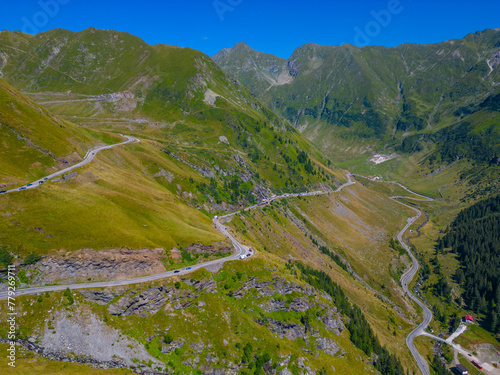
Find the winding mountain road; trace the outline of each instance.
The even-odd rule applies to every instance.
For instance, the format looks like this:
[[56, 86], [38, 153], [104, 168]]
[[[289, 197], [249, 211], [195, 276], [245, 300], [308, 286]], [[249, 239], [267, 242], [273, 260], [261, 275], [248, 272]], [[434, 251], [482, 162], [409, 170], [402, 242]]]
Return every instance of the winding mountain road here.
[[400, 204], [413, 210], [416, 214], [416, 216], [409, 218], [405, 227], [398, 233], [397, 238], [399, 242], [411, 257], [413, 266], [404, 272], [401, 278], [402, 287], [405, 292], [416, 304], [422, 308], [424, 316], [424, 320], [407, 336], [406, 343], [423, 375], [430, 375], [429, 367], [427, 362], [420, 354], [416, 348], [413, 340], [418, 336], [425, 334], [425, 330], [431, 321], [433, 315], [429, 308], [418, 298], [410, 291], [408, 286], [419, 269], [419, 262], [412, 252], [409, 246], [403, 241], [403, 235], [415, 221], [419, 219], [422, 214], [422, 212], [416, 208], [401, 202], [397, 199], [409, 199], [419, 201], [433, 201], [433, 198], [422, 195], [414, 192], [399, 183], [395, 182], [376, 180], [360, 175], [355, 175], [369, 180], [373, 182], [384, 183], [391, 183], [399, 186], [405, 190], [419, 197], [419, 198], [403, 196], [392, 196], [391, 199]]
[[[177, 270], [169, 271], [153, 275], [123, 280], [85, 283], [62, 285], [56, 285], [17, 289], [16, 296], [42, 293], [52, 291], [61, 291], [67, 289], [77, 289], [111, 287], [135, 284], [153, 281], [175, 276], [185, 275], [199, 269], [221, 264], [226, 262], [245, 258], [254, 254], [248, 247], [239, 243], [223, 224], [226, 220], [243, 211], [248, 211], [270, 203], [276, 199], [327, 194], [333, 192], [314, 191], [303, 193], [292, 193], [273, 196], [265, 199], [262, 203], [253, 205], [232, 213], [221, 216], [215, 216], [213, 222], [219, 232], [230, 239], [235, 249], [234, 253], [227, 257]], [[406, 225], [398, 234], [397, 238], [401, 245], [406, 249], [412, 260], [412, 267], [405, 272], [401, 278], [403, 288], [410, 298], [422, 308], [424, 313], [424, 321], [407, 336], [406, 342], [423, 375], [430, 375], [429, 368], [426, 361], [419, 353], [414, 344], [414, 338], [425, 333], [425, 329], [432, 319], [432, 314], [426, 305], [409, 291], [408, 285], [418, 271], [419, 267], [418, 261], [404, 241], [403, 236], [406, 231], [422, 214], [420, 210], [398, 201], [399, 198], [430, 201], [434, 199], [413, 192], [399, 183], [395, 183], [409, 192], [422, 198], [418, 199], [413, 197], [395, 196], [390, 198], [416, 212], [416, 216], [409, 218]], [[57, 172], [24, 186], [6, 191], [5, 193], [9, 193], [37, 187], [52, 178], [56, 177], [80, 167], [92, 161], [97, 153], [102, 150], [139, 141], [138, 139], [130, 136], [122, 135], [127, 140], [114, 145], [100, 146], [88, 151], [83, 161], [65, 169]], [[349, 172], [347, 176], [347, 182], [337, 188], [334, 192], [339, 192], [346, 187], [357, 183], [350, 177], [357, 176], [376, 182], [383, 182], [360, 175], [354, 175]], [[8, 291], [0, 292], [0, 300], [6, 300], [8, 296]]]
[[[263, 204], [256, 204], [239, 211], [234, 212], [226, 215], [214, 218], [213, 221], [217, 229], [224, 235], [230, 239], [235, 249], [234, 253], [227, 257], [195, 265], [177, 270], [169, 271], [153, 275], [123, 280], [60, 285], [56, 285], [17, 289], [16, 296], [42, 293], [53, 291], [61, 291], [67, 289], [74, 289], [95, 288], [121, 286], [147, 282], [158, 280], [174, 276], [181, 276], [195, 271], [201, 268], [205, 268], [215, 265], [222, 264], [228, 261], [239, 260], [242, 256], [246, 258], [248, 254], [253, 255], [249, 247], [240, 244], [221, 222], [241, 212], [256, 208]], [[326, 192], [318, 191], [313, 192], [285, 194], [268, 198], [264, 204], [268, 204], [277, 199], [282, 198], [326, 194]], [[348, 176], [348, 182], [340, 186], [335, 192], [339, 192], [345, 187], [354, 184], [349, 174]], [[6, 300], [8, 297], [8, 292], [4, 291], [0, 293], [0, 300]], [[90, 153], [93, 159], [93, 152]], [[124, 142], [123, 144], [130, 142]]]
[[[427, 362], [420, 354], [416, 348], [414, 342], [414, 338], [424, 333], [432, 318], [432, 313], [428, 307], [410, 291], [408, 285], [412, 280], [419, 268], [419, 263], [408, 245], [404, 242], [403, 237], [406, 230], [422, 215], [421, 211], [415, 208], [398, 201], [395, 201], [415, 211], [417, 215], [407, 220], [407, 224], [397, 235], [398, 240], [408, 253], [412, 260], [412, 267], [403, 274], [401, 278], [403, 289], [413, 301], [419, 305], [422, 308], [424, 316], [424, 320], [407, 336], [406, 343], [408, 347], [415, 359], [419, 368], [423, 375], [430, 375], [429, 367]], [[402, 197], [391, 197], [391, 199], [404, 198]], [[409, 197], [404, 197], [407, 199], [412, 199]]]
[[64, 169], [56, 172], [45, 177], [22, 186], [5, 191], [0, 194], [12, 193], [35, 188], [40, 187], [42, 184], [51, 179], [69, 172], [75, 169], [79, 168], [93, 160], [98, 152], [106, 149], [110, 149], [118, 146], [136, 142], [141, 142], [137, 138], [125, 135], [119, 134], [127, 140], [116, 144], [108, 145], [104, 145], [98, 146], [89, 150], [82, 161], [78, 163]]

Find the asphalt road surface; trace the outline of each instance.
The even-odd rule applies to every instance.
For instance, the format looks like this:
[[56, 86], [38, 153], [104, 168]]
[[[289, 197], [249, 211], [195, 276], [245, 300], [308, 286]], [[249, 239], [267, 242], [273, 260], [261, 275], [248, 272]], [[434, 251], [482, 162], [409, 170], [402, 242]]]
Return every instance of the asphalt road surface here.
[[[61, 291], [67, 289], [79, 289], [121, 286], [153, 281], [175, 276], [182, 276], [200, 269], [229, 261], [247, 258], [247, 254], [251, 256], [256, 252], [249, 252], [250, 248], [239, 243], [222, 223], [229, 218], [243, 211], [247, 211], [268, 204], [277, 199], [328, 194], [332, 192], [315, 191], [302, 193], [293, 193], [277, 195], [264, 199], [261, 203], [250, 206], [242, 210], [218, 217], [216, 216], [213, 221], [217, 229], [224, 235], [230, 239], [236, 251], [231, 256], [203, 263], [180, 269], [143, 277], [124, 280], [74, 284], [45, 286], [21, 289], [16, 290], [16, 296], [41, 293], [48, 291]], [[421, 211], [396, 200], [400, 198], [431, 201], [432, 198], [415, 193], [400, 184], [396, 183], [404, 189], [422, 198], [418, 199], [413, 197], [395, 196], [390, 198], [415, 211], [417, 215], [407, 220], [406, 226], [399, 232], [397, 237], [399, 242], [408, 252], [412, 260], [412, 267], [403, 274], [401, 279], [404, 291], [408, 294], [410, 298], [422, 308], [424, 313], [424, 321], [407, 336], [406, 342], [416, 361], [423, 375], [430, 375], [429, 368], [426, 361], [418, 352], [414, 344], [414, 338], [425, 333], [426, 328], [432, 319], [432, 313], [425, 304], [412, 294], [407, 286], [418, 271], [419, 265], [418, 261], [404, 241], [403, 236], [410, 226], [422, 215]], [[22, 187], [9, 190], [5, 193], [8, 193], [38, 187], [45, 181], [80, 167], [92, 161], [97, 153], [102, 150], [134, 142], [140, 142], [135, 137], [123, 135], [127, 140], [118, 144], [98, 147], [88, 152], [83, 161], [79, 163]], [[352, 179], [352, 174], [348, 172], [347, 177], [348, 181], [333, 192], [339, 192], [346, 187], [356, 183]], [[8, 298], [8, 292], [0, 292], [0, 301]], [[360, 175], [356, 175], [364, 178], [368, 178]], [[382, 182], [378, 180], [371, 181]]]
[[[20, 289], [16, 290], [16, 296], [41, 293], [48, 291], [60, 291], [68, 288], [73, 289], [110, 287], [134, 284], [158, 280], [174, 276], [181, 276], [209, 266], [220, 264], [229, 261], [247, 258], [247, 255], [252, 255], [256, 252], [249, 252], [250, 248], [239, 243], [221, 222], [243, 211], [247, 211], [268, 204], [277, 199], [295, 197], [320, 195], [331, 193], [320, 191], [283, 194], [267, 198], [260, 203], [248, 207], [242, 210], [218, 217], [212, 219], [217, 229], [224, 235], [230, 239], [236, 251], [231, 256], [195, 265], [181, 269], [138, 278], [124, 280], [48, 286]], [[408, 229], [423, 213], [419, 210], [396, 200], [402, 198], [420, 200], [413, 197], [395, 196], [390, 198], [415, 211], [417, 215], [407, 220], [406, 226], [399, 232], [397, 237], [399, 242], [408, 252], [412, 260], [412, 267], [403, 274], [401, 279], [403, 288], [410, 298], [422, 308], [424, 313], [424, 321], [407, 336], [406, 342], [416, 361], [423, 375], [430, 375], [429, 368], [426, 361], [418, 352], [414, 344], [414, 338], [425, 333], [426, 328], [432, 319], [432, 314], [428, 307], [409, 290], [408, 285], [418, 271], [419, 267], [418, 261], [404, 241], [403, 236]], [[130, 136], [123, 135], [127, 140], [118, 144], [98, 147], [88, 152], [83, 161], [79, 163], [22, 187], [9, 190], [6, 193], [38, 187], [45, 181], [80, 167], [92, 161], [97, 153], [102, 150], [134, 142], [140, 141]], [[334, 191], [339, 193], [343, 188], [355, 184], [351, 177], [352, 173], [348, 173], [347, 177], [348, 181]], [[396, 183], [404, 189], [428, 201], [433, 199], [416, 193], [400, 184]], [[0, 301], [8, 298], [8, 292], [0, 292]], [[385, 181], [371, 180], [379, 183]]]
[[355, 175], [375, 182], [396, 184], [411, 193], [421, 198], [401, 196], [395, 196], [389, 197], [398, 203], [407, 207], [415, 211], [416, 216], [409, 218], [405, 227], [397, 235], [398, 240], [403, 247], [408, 253], [412, 260], [412, 266], [402, 274], [401, 280], [403, 288], [410, 298], [422, 308], [424, 316], [424, 320], [407, 336], [406, 343], [423, 375], [431, 375], [427, 361], [419, 353], [414, 344], [414, 338], [425, 333], [425, 330], [431, 321], [432, 319], [432, 313], [428, 307], [409, 290], [408, 286], [419, 269], [419, 265], [418, 261], [407, 244], [403, 241], [403, 235], [414, 222], [422, 215], [421, 211], [397, 200], [401, 198], [422, 201], [431, 201], [434, 199], [414, 192], [402, 185], [396, 182], [390, 182], [372, 179], [361, 175]]
[[408, 207], [415, 211], [417, 215], [409, 219], [406, 226], [399, 232], [397, 237], [399, 242], [403, 246], [410, 256], [412, 260], [412, 267], [402, 275], [401, 280], [403, 288], [410, 298], [422, 308], [424, 316], [424, 320], [407, 336], [406, 343], [417, 363], [417, 364], [423, 375], [430, 375], [429, 367], [427, 362], [419, 353], [414, 344], [415, 337], [422, 335], [432, 319], [432, 313], [428, 307], [409, 290], [408, 286], [419, 269], [419, 265], [418, 261], [411, 251], [410, 247], [404, 242], [403, 237], [405, 231], [423, 214], [419, 210], [400, 202], [397, 202]]
[[[48, 291], [61, 291], [67, 289], [76, 289], [93, 288], [110, 287], [135, 284], [140, 283], [158, 280], [174, 276], [181, 276], [195, 271], [199, 269], [223, 263], [227, 261], [238, 260], [253, 255], [255, 251], [250, 252], [250, 248], [239, 243], [220, 221], [228, 218], [242, 211], [242, 210], [219, 217], [216, 216], [213, 221], [217, 229], [224, 235], [230, 239], [236, 251], [231, 256], [195, 265], [181, 269], [166, 272], [153, 275], [124, 280], [74, 284], [45, 286], [20, 289], [16, 290], [16, 296], [42, 293]], [[326, 194], [329, 192], [315, 191], [316, 192], [298, 193], [277, 195], [267, 199], [265, 204], [270, 204], [274, 199], [302, 196], [310, 196], [315, 195]], [[348, 182], [340, 186], [335, 192], [339, 192], [345, 187], [355, 183], [351, 178], [351, 174], [348, 174]], [[8, 291], [0, 292], [0, 300], [5, 300], [8, 296]], [[263, 204], [257, 204], [243, 209], [246, 211], [262, 205]], [[96, 150], [89, 152], [90, 159], [87, 162], [94, 158]], [[137, 141], [131, 137], [125, 136], [129, 140], [121, 144]], [[113, 147], [118, 145], [106, 146], [108, 148]]]
[[105, 145], [99, 146], [89, 150], [82, 161], [69, 167], [59, 171], [40, 179], [19, 187], [5, 191], [3, 194], [22, 191], [24, 190], [33, 189], [41, 186], [47, 181], [55, 177], [65, 174], [86, 164], [87, 164], [93, 160], [98, 152], [103, 150], [108, 149], [122, 145], [135, 142], [140, 142], [137, 138], [125, 135], [121, 135], [127, 140], [120, 143], [111, 145]]

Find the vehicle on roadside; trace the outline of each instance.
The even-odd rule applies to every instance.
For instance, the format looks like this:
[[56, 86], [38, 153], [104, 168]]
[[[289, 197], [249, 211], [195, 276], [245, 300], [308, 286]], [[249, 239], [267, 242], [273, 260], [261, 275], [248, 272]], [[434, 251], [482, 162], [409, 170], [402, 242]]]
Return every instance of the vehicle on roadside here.
[[26, 190], [26, 187], [22, 187], [20, 188], [18, 189], [20, 190]]
[[2, 194], [6, 193], [6, 191], [0, 191], [0, 194]]
[[247, 258], [251, 256], [253, 254], [247, 254], [246, 256]]
[[480, 369], [482, 369], [482, 366], [480, 364], [473, 360], [472, 363], [473, 365]]
[[43, 181], [39, 181], [38, 184], [43, 184], [45, 182]]
[[180, 271], [179, 270], [175, 270], [174, 273], [179, 273]]
[[186, 267], [186, 270], [190, 270], [192, 268], [190, 267]]
[[32, 183], [30, 183], [25, 186], [32, 186]]
[[245, 255], [240, 255], [239, 259], [245, 259]]
[[48, 180], [48, 177], [46, 177], [42, 179], [45, 181]]
[[249, 248], [249, 252], [252, 252], [252, 248]]

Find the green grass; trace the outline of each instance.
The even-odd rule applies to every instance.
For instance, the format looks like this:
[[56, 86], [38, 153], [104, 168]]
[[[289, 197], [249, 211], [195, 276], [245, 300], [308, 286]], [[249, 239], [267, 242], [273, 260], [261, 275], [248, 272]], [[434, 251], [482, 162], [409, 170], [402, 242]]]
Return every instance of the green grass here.
[[[224, 239], [212, 226], [210, 218], [199, 211], [189, 207], [175, 194], [142, 172], [149, 160], [155, 160], [160, 167], [171, 170], [175, 173], [182, 170], [177, 166], [171, 169], [172, 163], [154, 147], [145, 143], [102, 151], [93, 162], [78, 170], [79, 175], [65, 183], [47, 183], [37, 189], [1, 196], [5, 215], [0, 218], [5, 229], [0, 236], [0, 243], [22, 254], [33, 251], [43, 254], [52, 249], [74, 250], [84, 248], [92, 248], [96, 249], [125, 247], [133, 249], [161, 247], [169, 249], [175, 246], [186, 246], [192, 243], [208, 244]], [[176, 175], [178, 180], [182, 178], [188, 184], [187, 178]]]
[[22, 182], [28, 182], [32, 179], [38, 178], [62, 168], [56, 158], [63, 158], [74, 164], [83, 157], [87, 149], [101, 143], [116, 143], [124, 139], [117, 135], [103, 133], [78, 127], [53, 115], [4, 82], [0, 79], [0, 113], [2, 142], [0, 150], [0, 184], [18, 184]]
[[492, 334], [477, 325], [469, 325], [467, 330], [464, 333], [454, 340], [456, 343], [461, 345], [461, 346], [470, 350], [475, 350], [476, 346], [482, 343], [488, 343], [493, 345], [497, 351], [500, 351], [500, 343], [496, 337]]
[[[88, 365], [50, 360], [28, 351], [18, 347], [18, 352], [14, 368], [8, 365], [10, 361], [4, 355], [0, 359], [0, 365], [3, 374], [10, 375], [45, 375], [49, 374], [54, 375], [64, 375], [68, 374], [83, 375], [131, 375], [136, 374], [130, 370], [120, 369], [108, 369], [110, 370], [94, 369]], [[0, 344], [0, 351], [7, 353], [8, 344]]]
[[461, 364], [466, 367], [470, 375], [478, 375], [483, 373], [467, 359], [462, 355], [460, 354], [459, 353], [458, 357]]
[[[394, 236], [404, 226], [405, 218], [413, 215], [409, 210], [386, 198], [385, 194], [365, 188], [358, 184], [348, 188], [340, 194], [310, 198], [281, 200], [266, 208], [251, 211], [233, 218], [227, 226], [234, 229], [233, 233], [242, 242], [257, 249], [263, 256], [278, 256], [284, 259], [298, 259], [315, 267], [320, 267], [329, 273], [335, 282], [339, 283], [351, 299], [360, 306], [382, 343], [398, 354], [409, 367], [414, 366], [405, 347], [404, 340], [411, 328], [395, 311], [365, 288], [329, 258], [319, 252], [317, 248], [295, 223], [305, 226], [315, 238], [324, 241], [330, 249], [334, 250], [347, 259], [356, 272], [370, 285], [407, 310], [398, 284], [389, 273], [389, 264], [402, 269], [407, 260], [389, 247], [389, 235]], [[291, 212], [296, 219], [291, 220], [282, 214], [284, 210]], [[374, 242], [370, 234], [374, 227], [379, 234]], [[413, 319], [420, 319], [414, 315]]]
[[[286, 280], [298, 284], [303, 283], [294, 276], [288, 273], [282, 260], [272, 257], [268, 258], [259, 255], [250, 261], [228, 263], [217, 273], [213, 275], [218, 285], [216, 293], [200, 294], [194, 301], [204, 301], [205, 306], [199, 308], [196, 303], [182, 311], [167, 308], [146, 319], [138, 316], [118, 317], [107, 314], [106, 307], [85, 301], [77, 291], [73, 292], [75, 303], [68, 306], [61, 292], [50, 293], [49, 297], [44, 297], [42, 302], [36, 302], [37, 296], [22, 296], [17, 301], [21, 310], [27, 313], [20, 317], [19, 322], [23, 335], [30, 335], [44, 326], [44, 319], [51, 316], [58, 311], [65, 311], [72, 316], [95, 314], [108, 325], [137, 340], [148, 348], [149, 353], [184, 374], [191, 369], [181, 363], [195, 357], [188, 344], [202, 342], [211, 344], [210, 350], [220, 359], [229, 359], [239, 361], [243, 353], [242, 347], [249, 343], [253, 346], [253, 353], [257, 354], [270, 353], [273, 364], [279, 360], [279, 356], [290, 355], [294, 358], [305, 357], [311, 365], [314, 371], [333, 365], [338, 372], [345, 373], [352, 371], [363, 373], [369, 371], [369, 366], [363, 362], [369, 361], [364, 354], [352, 345], [347, 329], [339, 337], [326, 330], [321, 322], [311, 318], [311, 326], [323, 336], [331, 338], [346, 352], [344, 357], [332, 357], [321, 352], [317, 355], [305, 353], [302, 349], [306, 348], [316, 351], [312, 344], [307, 344], [301, 339], [294, 340], [282, 339], [269, 332], [268, 328], [255, 322], [263, 316], [269, 316], [287, 321], [299, 323], [302, 313], [292, 312], [267, 313], [259, 306], [270, 298], [259, 297], [256, 290], [240, 300], [230, 296], [230, 292], [234, 292], [251, 278], [255, 277], [260, 281], [273, 280], [276, 271]], [[179, 352], [168, 355], [162, 353], [158, 350], [159, 338], [149, 342], [147, 337], [159, 334], [164, 335], [166, 331], [174, 340], [181, 337], [187, 342]], [[193, 288], [177, 278], [164, 279], [166, 280], [135, 286], [142, 290], [158, 285], [164, 285], [173, 289], [175, 282], [180, 281], [179, 291], [193, 293]], [[201, 269], [188, 277], [197, 280], [212, 277], [211, 273]], [[329, 304], [328, 301], [319, 296], [310, 298], [320, 304]], [[317, 305], [310, 311], [314, 314], [322, 309]], [[3, 301], [0, 305], [0, 313], [7, 307]], [[203, 364], [205, 356], [200, 356]]]

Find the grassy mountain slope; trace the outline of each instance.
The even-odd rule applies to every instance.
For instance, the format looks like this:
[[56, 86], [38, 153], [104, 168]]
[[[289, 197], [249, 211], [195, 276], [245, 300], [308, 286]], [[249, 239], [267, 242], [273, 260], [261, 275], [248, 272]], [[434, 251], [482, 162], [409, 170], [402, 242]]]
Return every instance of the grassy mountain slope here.
[[[345, 291], [351, 300], [361, 308], [383, 345], [387, 345], [392, 353], [397, 353], [406, 365], [412, 367], [412, 362], [404, 341], [410, 326], [397, 312], [404, 311], [408, 318], [418, 320], [418, 312], [401, 292], [399, 277], [409, 262], [405, 254], [390, 246], [390, 241], [404, 224], [404, 217], [413, 215], [410, 211], [386, 198], [394, 191], [385, 190], [378, 186], [374, 189], [369, 189], [357, 184], [336, 195], [278, 201], [270, 207], [239, 215], [228, 224], [245, 243], [252, 243], [256, 248], [279, 256], [286, 260], [296, 260], [326, 271]], [[326, 247], [333, 256], [321, 250], [322, 245]]]
[[67, 163], [79, 161], [87, 149], [98, 144], [118, 142], [123, 138], [78, 127], [54, 115], [35, 103], [0, 79], [0, 127], [2, 143], [0, 162], [0, 183], [5, 187], [11, 184], [17, 184], [43, 175]]
[[263, 93], [274, 85], [279, 85], [284, 84], [290, 79], [288, 73], [288, 63], [286, 59], [281, 58], [253, 50], [245, 43], [238, 43], [232, 48], [227, 48], [220, 51], [215, 55], [212, 58], [223, 70], [238, 81], [242, 83], [253, 93]]
[[[190, 244], [209, 245], [224, 239], [211, 224], [211, 216], [243, 206], [273, 192], [300, 191], [334, 187], [345, 180], [344, 173], [330, 165], [324, 154], [287, 122], [262, 105], [247, 89], [231, 79], [205, 55], [190, 49], [160, 45], [150, 46], [129, 34], [91, 29], [76, 33], [57, 29], [33, 36], [8, 32], [0, 32], [1, 73], [5, 80], [57, 115], [69, 128], [86, 134], [133, 134], [142, 142], [105, 151], [68, 181], [45, 184], [42, 188], [0, 197], [2, 207], [0, 245], [19, 256], [17, 264], [31, 252], [54, 257], [70, 258], [76, 250], [160, 249], [166, 268], [188, 265], [172, 258], [175, 250], [183, 255]], [[419, 312], [402, 293], [398, 280], [409, 259], [391, 241], [412, 213], [386, 197], [400, 193], [397, 189], [357, 184], [337, 195], [291, 200], [236, 217], [228, 224], [245, 244], [254, 245], [259, 255], [250, 260], [228, 264], [212, 276], [218, 283], [217, 292], [174, 300], [152, 316], [110, 316], [108, 307], [76, 297], [76, 307], [60, 293], [22, 299], [23, 309], [28, 312], [22, 324], [27, 335], [51, 337], [52, 325], [78, 315], [95, 316], [124, 335], [135, 338], [151, 356], [163, 361], [162, 366], [181, 372], [205, 366], [224, 368], [238, 362], [258, 373], [257, 363], [268, 351], [271, 364], [281, 369], [286, 356], [290, 354], [290, 368], [299, 372], [301, 356], [312, 369], [336, 370], [342, 373], [374, 371], [365, 363], [375, 360], [353, 347], [347, 331], [335, 338], [317, 321], [322, 315], [317, 306], [299, 312], [285, 311], [294, 300], [273, 295], [275, 306], [283, 304], [285, 309], [267, 312], [268, 298], [256, 300], [257, 288], [241, 301], [234, 296], [242, 285], [253, 277], [268, 280], [284, 277], [300, 284], [298, 270], [287, 263], [294, 259], [326, 272], [362, 310], [381, 343], [398, 355], [408, 369], [416, 369], [404, 341], [412, 326], [397, 311], [401, 311], [417, 322]], [[330, 78], [344, 87], [337, 101], [325, 100], [325, 113], [334, 113], [333, 103], [349, 97], [361, 117], [339, 116], [352, 122], [335, 127], [343, 134], [340, 141], [355, 147], [353, 140], [362, 140], [368, 148], [379, 139], [392, 142], [389, 127], [383, 127], [384, 118], [397, 117], [399, 104], [375, 92], [389, 93], [389, 78], [381, 78], [397, 68], [373, 66], [366, 61], [377, 58], [376, 47], [366, 57], [354, 47], [344, 46], [330, 57], [330, 49], [308, 44], [291, 63], [256, 52], [245, 63], [256, 89], [268, 90], [261, 97], [282, 92], [289, 86], [299, 90], [289, 98], [298, 106], [287, 111], [293, 121], [297, 107], [307, 135], [311, 119], [324, 125], [322, 138], [328, 143], [328, 130], [335, 115], [313, 117], [322, 102], [306, 99], [314, 105], [304, 112], [301, 91], [316, 76], [321, 78], [321, 89], [307, 91], [312, 96], [329, 89]], [[311, 337], [288, 340], [268, 332], [273, 323], [267, 318], [296, 324], [305, 329], [311, 318]], [[182, 336], [194, 342], [196, 333], [207, 345], [210, 340], [216, 360], [194, 347], [171, 348], [163, 339], [169, 325], [174, 339]], [[339, 343], [346, 356], [327, 356], [317, 348], [317, 331]], [[328, 75], [327, 65], [342, 64], [342, 53], [348, 51], [357, 74]], [[435, 150], [429, 142], [422, 142], [425, 149], [414, 151], [409, 160], [422, 169], [421, 160]], [[193, 293], [192, 280], [166, 280], [169, 289]], [[23, 283], [37, 277], [41, 264], [21, 267]], [[357, 94], [372, 79], [374, 92], [358, 107]], [[161, 285], [154, 283], [125, 292], [133, 299]], [[467, 108], [465, 116], [490, 116], [490, 108]], [[49, 316], [52, 305], [57, 305], [61, 315], [46, 325], [41, 316]], [[258, 356], [243, 361], [245, 344], [252, 343]], [[242, 45], [226, 53], [229, 57], [239, 50], [243, 59], [249, 47]], [[108, 305], [129, 298], [116, 294]], [[83, 142], [69, 142], [61, 154]], [[419, 132], [442, 132], [440, 125]], [[193, 275], [193, 279], [212, 277], [204, 272]], [[459, 117], [453, 104], [448, 109], [453, 117]], [[391, 173], [406, 173], [399, 164]], [[12, 108], [6, 107], [11, 118], [18, 118]], [[322, 295], [313, 302], [326, 303]], [[422, 182], [412, 173], [413, 183]], [[177, 309], [178, 302], [189, 306]], [[39, 108], [23, 96], [23, 101]]]
[[[427, 45], [406, 44], [391, 48], [382, 47], [326, 46], [307, 44], [298, 48], [287, 61], [288, 83], [281, 85], [254, 86], [255, 76], [262, 76], [269, 66], [258, 52], [238, 46], [230, 50], [225, 50], [212, 57], [224, 70], [250, 88], [255, 95], [276, 112], [288, 119], [315, 144], [344, 167], [359, 172], [395, 179], [434, 196], [447, 195], [455, 199], [479, 199], [497, 188], [500, 129], [497, 104], [500, 69], [500, 30], [496, 29], [469, 34], [462, 39]], [[374, 152], [397, 153], [396, 159], [377, 165], [368, 160]]]
[[[77, 328], [71, 335], [67, 329], [75, 326], [76, 322], [92, 335], [96, 330], [107, 333], [96, 346], [96, 350], [103, 350], [110, 342], [106, 337], [115, 337], [111, 346], [120, 347], [132, 345], [134, 352], [128, 360], [136, 358], [136, 363], [147, 364], [147, 352], [157, 363], [151, 367], [161, 371], [166, 368], [183, 374], [197, 369], [208, 372], [210, 368], [221, 368], [226, 373], [259, 373], [258, 367], [274, 367], [278, 372], [287, 367], [293, 372], [300, 373], [308, 367], [315, 373], [324, 367], [327, 372], [352, 373], [376, 373], [370, 363], [373, 359], [354, 346], [350, 339], [351, 333], [345, 327], [350, 322], [323, 290], [313, 289], [301, 280], [297, 270], [272, 254], [260, 253], [251, 261], [229, 263], [214, 275], [206, 271], [198, 271], [187, 278], [168, 280], [125, 288], [105, 289], [104, 293], [114, 292], [116, 298], [103, 303], [98, 296], [103, 290], [73, 292], [72, 303], [66, 293], [54, 293], [20, 298], [26, 313], [21, 319], [23, 328], [20, 333], [23, 337], [30, 337], [38, 344], [44, 345], [54, 336], [64, 336], [69, 349], [54, 342], [53, 347], [59, 347], [58, 351], [71, 357], [79, 352], [87, 340]], [[118, 350], [111, 348], [103, 351], [101, 358]], [[139, 305], [132, 302], [140, 296], [142, 301]], [[112, 358], [123, 361], [119, 355]], [[325, 325], [324, 321], [330, 321], [330, 326]]]
[[[407, 44], [392, 48], [381, 47], [327, 46], [308, 44], [298, 48], [288, 60], [289, 84], [277, 86], [270, 84], [263, 89], [253, 85], [254, 75], [259, 75], [268, 65], [259, 66], [255, 50], [244, 54], [239, 47], [214, 56], [215, 61], [230, 74], [252, 89], [254, 94], [278, 113], [286, 117], [325, 150], [331, 149], [331, 155], [340, 150], [339, 155], [360, 154], [363, 149], [352, 150], [347, 148], [351, 139], [359, 140], [362, 146], [379, 147], [392, 140], [400, 141], [403, 133], [433, 129], [447, 124], [454, 111], [465, 105], [484, 100], [489, 95], [495, 93], [495, 87], [499, 80], [499, 67], [500, 30], [487, 30], [466, 36], [462, 39], [427, 45]], [[245, 59], [251, 59], [257, 66], [252, 73], [242, 73]]]
[[[126, 33], [90, 29], [77, 33], [61, 30], [53, 30], [33, 36], [8, 32], [0, 33], [0, 51], [3, 61], [2, 72], [4, 79], [25, 91], [35, 100], [68, 120], [96, 129], [131, 131], [143, 137], [188, 150], [188, 154], [165, 147], [166, 151], [190, 164], [195, 164], [208, 177], [216, 176], [220, 183], [224, 182], [222, 176], [238, 179], [237, 184], [251, 182], [248, 190], [257, 194], [258, 190], [296, 188], [322, 183], [336, 184], [334, 176], [341, 174], [328, 170], [327, 163], [321, 152], [299, 134], [285, 121], [266, 108], [251, 95], [249, 91], [225, 75], [210, 58], [200, 52], [189, 49], [163, 45], [150, 46], [138, 38]], [[231, 202], [237, 203], [240, 195], [236, 193]], [[313, 160], [298, 155], [303, 151]]]

